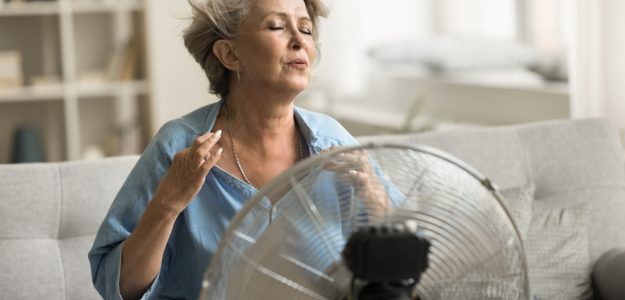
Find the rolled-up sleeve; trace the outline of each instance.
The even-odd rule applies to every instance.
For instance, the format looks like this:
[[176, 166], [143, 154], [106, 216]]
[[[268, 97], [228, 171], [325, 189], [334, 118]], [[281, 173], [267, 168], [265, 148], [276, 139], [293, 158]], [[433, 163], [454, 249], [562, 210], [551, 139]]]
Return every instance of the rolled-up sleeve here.
[[[102, 262], [100, 266], [96, 277], [101, 277], [94, 281], [95, 287], [104, 299], [117, 300], [123, 300], [119, 288], [119, 283], [121, 264], [121, 253], [123, 242], [112, 248], [107, 254], [102, 256]], [[150, 299], [155, 292], [160, 286], [160, 272], [159, 272], [153, 283], [144, 294], [141, 300]]]
[[[122, 247], [125, 240], [132, 232], [136, 226], [158, 186], [161, 179], [166, 173], [169, 168], [175, 149], [172, 145], [171, 140], [165, 141], [161, 137], [173, 136], [168, 131], [167, 124], [159, 132], [144, 152], [119, 191], [99, 229], [88, 257], [91, 265], [92, 279], [94, 286], [101, 296], [107, 300], [112, 299], [121, 300], [119, 285]], [[141, 299], [149, 299], [158, 291], [162, 281], [162, 274], [167, 265], [163, 264], [157, 277]]]

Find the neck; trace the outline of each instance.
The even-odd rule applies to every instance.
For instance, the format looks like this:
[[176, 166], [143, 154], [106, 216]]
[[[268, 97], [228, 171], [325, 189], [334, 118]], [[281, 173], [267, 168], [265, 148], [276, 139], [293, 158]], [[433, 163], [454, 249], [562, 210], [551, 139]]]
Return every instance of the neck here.
[[251, 94], [247, 93], [241, 89], [233, 89], [230, 94], [226, 97], [226, 103], [232, 129], [240, 138], [250, 142], [258, 142], [262, 141], [271, 142], [293, 136], [295, 128], [293, 105], [294, 95], [277, 95], [273, 92], [271, 97], [265, 96], [270, 93], [255, 93]]
[[268, 93], [258, 93], [254, 94], [244, 93], [235, 89], [227, 97], [215, 125], [224, 131], [228, 131], [229, 135], [224, 135], [220, 141], [226, 143], [219, 146], [228, 149], [224, 156], [231, 156], [228, 160], [220, 159], [220, 165], [233, 174], [241, 173], [244, 181], [260, 187], [295, 163], [303, 157], [299, 136], [294, 118], [293, 97], [281, 97]]

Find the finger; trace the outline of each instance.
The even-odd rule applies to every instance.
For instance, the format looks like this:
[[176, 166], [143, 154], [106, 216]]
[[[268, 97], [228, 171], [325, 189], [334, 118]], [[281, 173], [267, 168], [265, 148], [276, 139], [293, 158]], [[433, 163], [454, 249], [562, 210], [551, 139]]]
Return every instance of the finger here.
[[324, 170], [328, 171], [343, 174], [341, 173], [346, 173], [351, 170], [359, 170], [361, 169], [359, 165], [357, 164], [347, 162], [333, 161], [329, 161], [324, 164], [323, 167]]
[[369, 177], [370, 176], [366, 173], [357, 171], [358, 170], [349, 170], [348, 172], [352, 178], [353, 178], [359, 182], [360, 183], [365, 183], [368, 181]]
[[347, 171], [344, 167], [345, 164], [343, 162], [335, 161], [329, 161], [325, 163], [324, 162], [323, 168], [324, 170], [337, 173], [343, 173]]
[[197, 176], [205, 177], [208, 173], [210, 170], [216, 163], [220, 158], [223, 151], [223, 148], [218, 148], [211, 156], [210, 154], [210, 158], [201, 165], [196, 173], [199, 175]]
[[221, 130], [218, 130], [206, 140], [194, 151], [194, 155], [193, 160], [197, 169], [205, 162], [209, 160], [211, 155], [210, 152], [211, 150], [221, 137]]
[[345, 146], [331, 146], [333, 147], [326, 148], [321, 150], [320, 153], [322, 153], [327, 152], [332, 150], [347, 147]]
[[356, 154], [352, 152], [349, 152], [345, 153], [341, 153], [339, 158], [346, 162], [356, 164], [360, 164], [364, 162], [365, 161], [362, 155]]
[[213, 136], [218, 133], [221, 134], [221, 131], [218, 131], [214, 133], [212, 132], [205, 133], [205, 134], [200, 136], [195, 139], [191, 147], [189, 147], [190, 151], [193, 153], [197, 149], [207, 140]]

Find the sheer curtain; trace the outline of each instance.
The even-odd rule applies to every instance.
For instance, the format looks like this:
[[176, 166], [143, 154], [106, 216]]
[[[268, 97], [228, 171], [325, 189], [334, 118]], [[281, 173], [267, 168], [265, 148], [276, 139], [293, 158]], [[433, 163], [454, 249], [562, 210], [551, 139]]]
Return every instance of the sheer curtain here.
[[621, 136], [625, 131], [625, 1], [619, 0], [575, 0], [575, 10], [573, 44], [571, 51], [571, 114], [572, 118], [584, 118], [595, 117], [606, 118], [620, 128]]

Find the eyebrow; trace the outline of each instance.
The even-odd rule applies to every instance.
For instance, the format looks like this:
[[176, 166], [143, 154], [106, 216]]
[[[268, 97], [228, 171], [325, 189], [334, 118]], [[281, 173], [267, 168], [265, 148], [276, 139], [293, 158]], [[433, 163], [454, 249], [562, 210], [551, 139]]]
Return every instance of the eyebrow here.
[[[282, 17], [286, 17], [287, 15], [286, 13], [278, 11], [270, 11], [265, 18], [271, 15], [278, 15]], [[312, 20], [307, 16], [303, 16], [298, 19], [300, 20], [304, 20], [312, 22]]]

